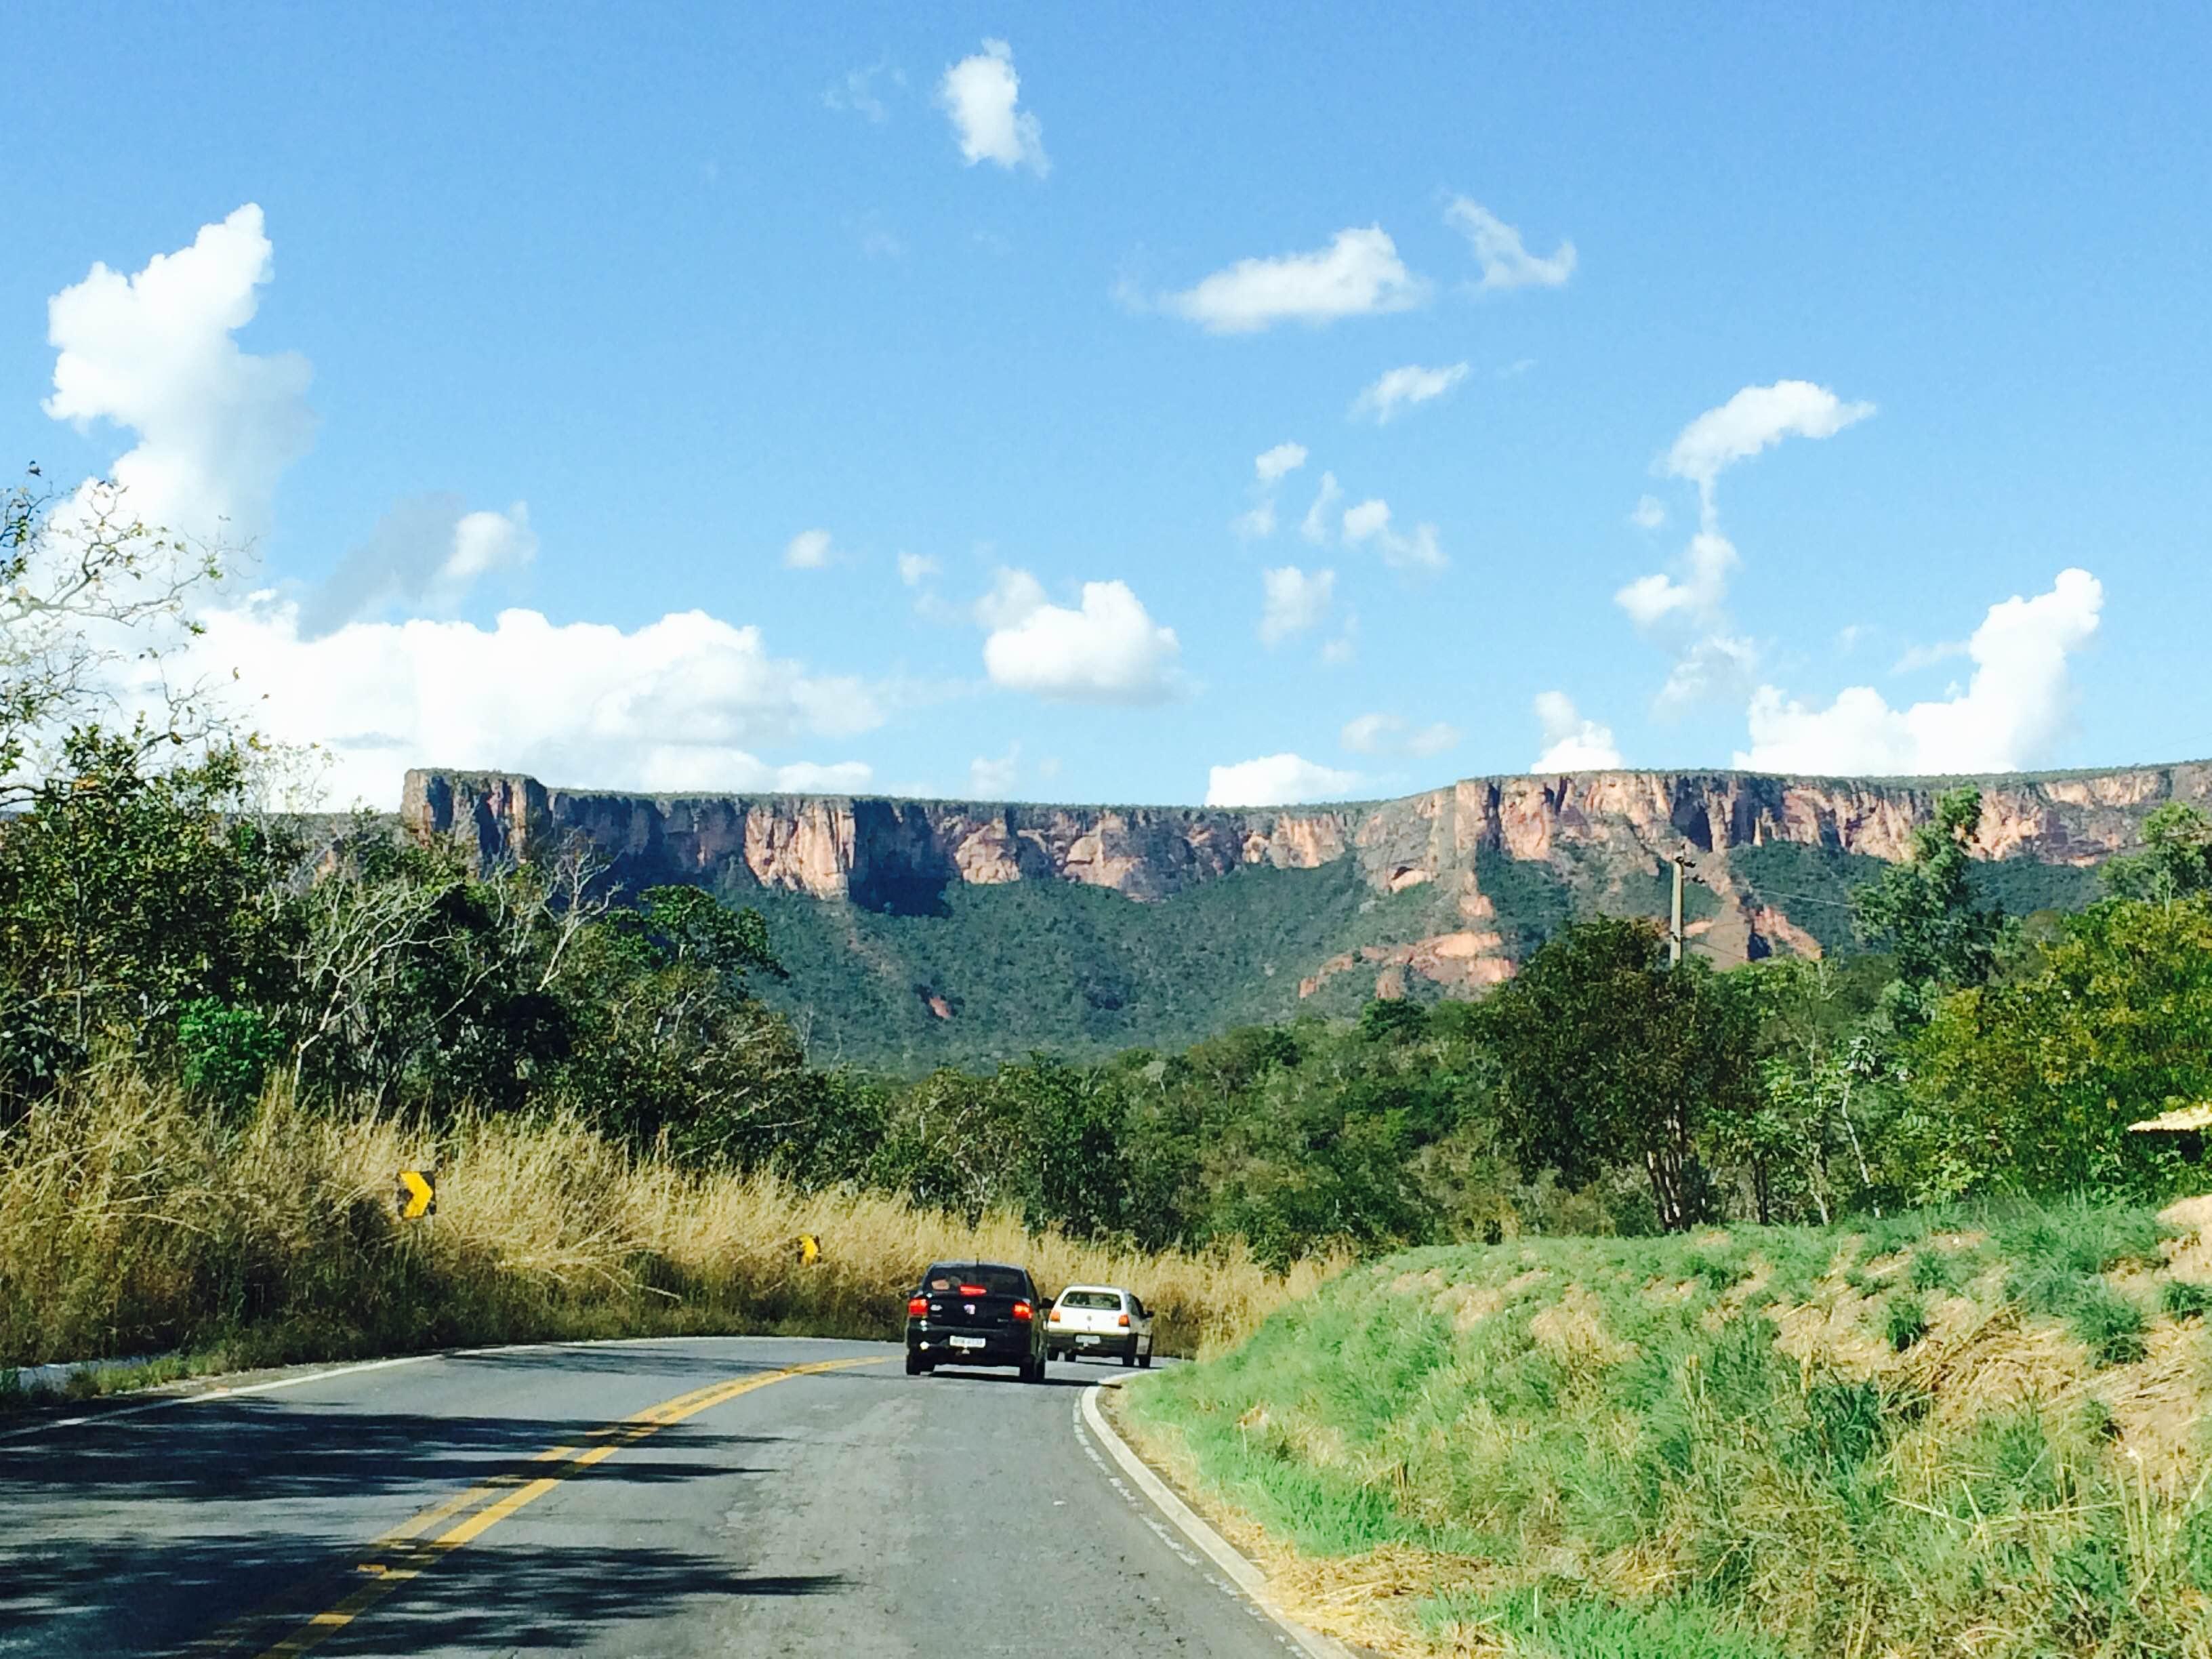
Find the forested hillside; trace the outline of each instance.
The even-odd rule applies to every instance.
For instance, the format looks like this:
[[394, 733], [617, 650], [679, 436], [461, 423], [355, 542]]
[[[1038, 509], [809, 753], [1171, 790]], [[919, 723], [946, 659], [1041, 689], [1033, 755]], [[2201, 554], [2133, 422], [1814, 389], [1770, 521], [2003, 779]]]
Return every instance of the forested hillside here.
[[[1246, 1022], [1352, 1012], [1370, 997], [1470, 998], [1498, 982], [1576, 917], [1667, 914], [1669, 857], [1687, 853], [1696, 878], [1686, 896], [1692, 951], [1717, 965], [1856, 950], [1849, 893], [1909, 854], [1913, 831], [1933, 817], [1943, 781], [1798, 780], [1745, 774], [1603, 774], [1482, 781], [1380, 803], [1261, 810], [1033, 805], [838, 797], [644, 796], [554, 789], [513, 775], [410, 773], [402, 823], [410, 838], [447, 848], [480, 875], [583, 850], [613, 888], [697, 885], [769, 918], [791, 977], [760, 988], [766, 1001], [799, 1021], [815, 1056], [914, 1074], [939, 1064], [974, 1066], [1041, 1048], [1067, 1057], [1185, 1044]], [[2078, 909], [2097, 891], [2096, 864], [2139, 846], [2145, 818], [2162, 804], [2212, 802], [2212, 766], [2188, 765], [1987, 780], [1972, 846], [1975, 889], [2016, 915]]]
[[[1143, 905], [1095, 888], [1059, 882], [951, 888], [928, 915], [872, 910], [839, 901], [757, 889], [743, 900], [764, 915], [789, 978], [763, 983], [762, 998], [794, 1020], [815, 1060], [911, 1074], [944, 1065], [974, 1067], [1040, 1051], [1068, 1057], [1103, 1057], [1121, 1048], [1179, 1048], [1240, 1025], [1354, 1014], [1382, 987], [1425, 1004], [1480, 988], [1446, 985], [1400, 965], [1420, 956], [1425, 943], [1460, 927], [1450, 896], [1428, 885], [1378, 894], [1344, 860], [1307, 871], [1254, 866], [1158, 902]], [[1669, 899], [1663, 875], [1529, 862], [1485, 853], [1476, 866], [1506, 960], [1521, 961], [1579, 916], [1665, 915]], [[1729, 855], [1739, 892], [1756, 907], [1789, 913], [1824, 952], [1848, 957], [1865, 951], [1852, 929], [1850, 893], [1887, 866], [1875, 857], [1772, 842]], [[2095, 869], [2017, 858], [1972, 864], [1972, 890], [2014, 916], [2077, 912], [2100, 891]], [[1688, 887], [1685, 909], [1696, 951], [1723, 908], [1710, 886]]]

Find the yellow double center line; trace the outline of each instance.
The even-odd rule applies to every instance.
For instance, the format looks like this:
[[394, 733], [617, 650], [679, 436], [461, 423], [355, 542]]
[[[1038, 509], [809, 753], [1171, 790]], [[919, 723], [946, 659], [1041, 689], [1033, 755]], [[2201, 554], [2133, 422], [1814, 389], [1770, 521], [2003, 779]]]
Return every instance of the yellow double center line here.
[[[328, 1640], [439, 1561], [556, 1489], [564, 1480], [675, 1424], [745, 1394], [794, 1377], [884, 1362], [880, 1358], [815, 1361], [702, 1387], [589, 1432], [587, 1447], [556, 1446], [534, 1455], [530, 1464], [555, 1466], [540, 1474], [514, 1474], [489, 1480], [434, 1505], [373, 1540], [355, 1569], [366, 1581], [323, 1611], [303, 1620], [257, 1659], [294, 1659]], [[233, 1651], [249, 1632], [297, 1612], [297, 1592], [210, 1633], [190, 1650], [197, 1655]]]

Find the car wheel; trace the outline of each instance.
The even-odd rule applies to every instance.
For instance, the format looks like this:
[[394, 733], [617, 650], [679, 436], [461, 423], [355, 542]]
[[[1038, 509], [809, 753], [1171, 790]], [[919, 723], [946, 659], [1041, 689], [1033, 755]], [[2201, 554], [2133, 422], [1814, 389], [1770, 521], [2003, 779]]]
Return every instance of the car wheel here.
[[1137, 1363], [1137, 1355], [1133, 1347], [1121, 1355], [1121, 1364], [1126, 1368], [1133, 1367]]
[[1030, 1383], [1040, 1384], [1046, 1381], [1046, 1361], [1042, 1358], [1036, 1358], [1025, 1369], [1025, 1380]]
[[906, 1355], [905, 1368], [906, 1375], [912, 1376], [923, 1374], [926, 1369], [919, 1355], [910, 1352]]
[[1138, 1363], [1139, 1367], [1149, 1369], [1152, 1364], [1152, 1352], [1148, 1349], [1139, 1356]]

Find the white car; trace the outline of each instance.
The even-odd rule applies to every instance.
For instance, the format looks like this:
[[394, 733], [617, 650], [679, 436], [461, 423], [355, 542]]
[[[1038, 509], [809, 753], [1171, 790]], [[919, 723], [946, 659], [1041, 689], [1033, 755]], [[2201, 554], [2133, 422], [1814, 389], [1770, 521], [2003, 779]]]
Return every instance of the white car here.
[[1153, 1316], [1133, 1292], [1115, 1286], [1077, 1285], [1064, 1289], [1049, 1311], [1047, 1328], [1048, 1358], [1062, 1359], [1092, 1355], [1118, 1357], [1125, 1366], [1151, 1366], [1153, 1350]]

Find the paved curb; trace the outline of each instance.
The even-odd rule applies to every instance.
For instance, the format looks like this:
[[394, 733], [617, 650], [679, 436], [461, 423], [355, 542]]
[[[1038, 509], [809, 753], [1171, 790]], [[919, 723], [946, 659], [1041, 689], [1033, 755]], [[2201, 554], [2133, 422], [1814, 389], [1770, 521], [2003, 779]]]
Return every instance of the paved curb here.
[[1298, 1624], [1279, 1607], [1271, 1595], [1265, 1576], [1158, 1477], [1109, 1425], [1097, 1402], [1101, 1388], [1119, 1386], [1128, 1379], [1116, 1377], [1091, 1386], [1083, 1394], [1082, 1408], [1085, 1424], [1136, 1486], [1261, 1611], [1303, 1651], [1315, 1659], [1355, 1659], [1352, 1650], [1337, 1640]]

